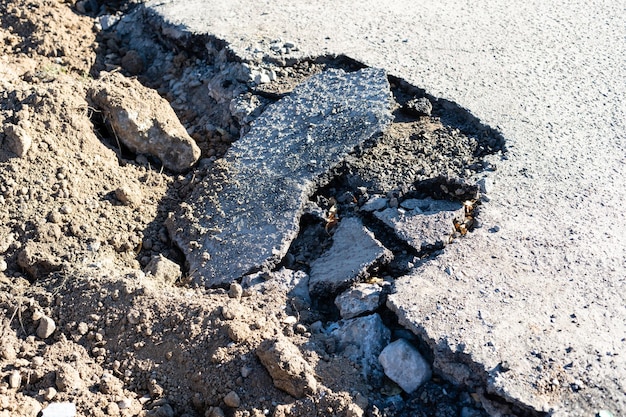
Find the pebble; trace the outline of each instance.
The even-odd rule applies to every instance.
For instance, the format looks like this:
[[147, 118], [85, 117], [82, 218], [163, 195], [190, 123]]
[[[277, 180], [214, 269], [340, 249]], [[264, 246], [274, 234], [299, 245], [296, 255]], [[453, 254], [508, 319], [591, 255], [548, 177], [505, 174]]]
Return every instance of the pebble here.
[[142, 199], [141, 191], [138, 188], [127, 185], [123, 185], [115, 190], [115, 195], [117, 199], [125, 205], [133, 207], [137, 207], [141, 205]]
[[241, 298], [243, 293], [243, 289], [241, 285], [237, 282], [233, 282], [232, 284], [231, 282], [230, 288], [228, 294], [230, 298], [239, 299]]
[[31, 364], [33, 368], [37, 368], [42, 366], [44, 362], [44, 358], [40, 356], [36, 356], [32, 358]]
[[417, 350], [407, 341], [403, 339], [398, 339], [385, 347], [379, 356], [379, 360], [384, 370], [385, 375], [400, 386], [405, 392], [410, 393], [414, 392], [417, 388], [430, 379], [432, 373], [429, 365]]
[[0, 258], [0, 272], [2, 272], [6, 271], [8, 267], [7, 262], [3, 259], [5, 258]]
[[107, 406], [106, 409], [106, 413], [111, 416], [118, 416], [120, 413], [120, 408], [118, 404], [114, 402], [110, 402]]
[[379, 307], [382, 301], [382, 288], [375, 284], [358, 283], [352, 288], [339, 295], [335, 300], [335, 304], [338, 308], [343, 319], [350, 319], [367, 312], [373, 312]]
[[230, 391], [224, 398], [224, 403], [228, 406], [232, 408], [237, 408], [240, 406], [241, 402], [240, 398], [236, 392], [234, 391]]
[[8, 381], [9, 383], [10, 388], [17, 389], [20, 387], [22, 379], [21, 373], [17, 370], [13, 370], [9, 375]]
[[376, 211], [383, 209], [387, 207], [387, 198], [379, 195], [375, 195], [370, 198], [361, 208], [361, 210], [369, 212]]
[[46, 401], [51, 401], [57, 394], [57, 390], [53, 387], [49, 387], [44, 390], [43, 396]]
[[47, 316], [43, 316], [39, 321], [39, 324], [37, 330], [37, 336], [41, 338], [41, 339], [45, 339], [52, 335], [56, 328], [56, 325], [53, 319]]
[[144, 269], [144, 273], [149, 274], [157, 280], [168, 284], [172, 284], [181, 277], [182, 273], [179, 265], [160, 254], [153, 258]]
[[118, 402], [118, 406], [120, 410], [124, 410], [129, 409], [132, 405], [132, 399], [128, 398], [124, 398]]

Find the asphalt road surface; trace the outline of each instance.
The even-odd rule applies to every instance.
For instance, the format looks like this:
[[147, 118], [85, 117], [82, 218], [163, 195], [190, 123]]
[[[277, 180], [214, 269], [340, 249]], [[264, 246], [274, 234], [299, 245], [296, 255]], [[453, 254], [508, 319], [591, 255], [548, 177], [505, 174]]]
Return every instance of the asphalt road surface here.
[[616, 416], [626, 414], [626, 218], [626, 1], [536, 0], [517, 2], [494, 0], [426, 2], [374, 1], [234, 0], [230, 1], [178, 0], [147, 3], [157, 14], [183, 31], [212, 34], [227, 41], [235, 52], [247, 60], [271, 56], [270, 41], [278, 39], [295, 45], [290, 58], [343, 54], [374, 67], [381, 67], [436, 96], [454, 101], [491, 126], [500, 129], [507, 140], [507, 159], [492, 158], [498, 169], [487, 177], [489, 203], [482, 205], [482, 225], [469, 238], [448, 247], [442, 256], [397, 283], [398, 292], [389, 302], [407, 326], [441, 346], [441, 369], [460, 382], [469, 369], [454, 363], [454, 357], [471, 362], [487, 373], [489, 389], [505, 398], [560, 415], [594, 415], [604, 409]]

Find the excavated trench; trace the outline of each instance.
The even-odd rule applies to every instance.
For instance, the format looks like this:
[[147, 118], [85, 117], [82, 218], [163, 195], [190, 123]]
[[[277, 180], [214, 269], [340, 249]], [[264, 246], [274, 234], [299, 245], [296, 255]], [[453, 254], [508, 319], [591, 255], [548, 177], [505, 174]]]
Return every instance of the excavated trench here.
[[[505, 152], [504, 138], [496, 131], [482, 124], [466, 110], [451, 102], [431, 96], [423, 90], [400, 79], [388, 76], [395, 105], [392, 123], [383, 135], [350, 155], [341, 165], [330, 172], [310, 199], [309, 209], [300, 219], [300, 231], [286, 255], [276, 267], [309, 272], [312, 264], [331, 248], [338, 221], [357, 217], [380, 243], [393, 254], [393, 260], [375, 262], [359, 277], [359, 281], [387, 283], [383, 295], [393, 290], [393, 281], [420, 264], [434, 259], [454, 239], [468, 239], [471, 245], [471, 229], [480, 226], [480, 189], [476, 181], [495, 167], [485, 160], [485, 156]], [[250, 129], [250, 125], [268, 106], [288, 94], [294, 87], [313, 75], [335, 67], [350, 73], [365, 66], [347, 57], [322, 57], [280, 65], [275, 62], [243, 62], [219, 39], [208, 36], [182, 36], [172, 28], [165, 30], [158, 20], [140, 8], [127, 14], [111, 29], [101, 32], [100, 44], [104, 45], [93, 71], [121, 69], [128, 75], [135, 76], [145, 85], [156, 90], [169, 101], [183, 124], [203, 153], [197, 168], [185, 175], [180, 175], [159, 209], [157, 217], [144, 233], [158, 235], [167, 215], [188, 198], [206, 169], [229, 150], [230, 145]], [[385, 415], [430, 415], [445, 408], [455, 415], [473, 416], [486, 415], [486, 410], [466, 409], [456, 405], [479, 392], [483, 401], [488, 401], [492, 410], [504, 410], [515, 415], [538, 415], [534, 410], [488, 393], [486, 372], [468, 358], [457, 358], [476, 372], [475, 386], [460, 386], [437, 375], [411, 395], [400, 394], [396, 385], [386, 378], [382, 383], [381, 396], [369, 400]], [[455, 202], [466, 209], [463, 216], [448, 224], [451, 233], [445, 238], [416, 247], [402, 238], [377, 214], [386, 209], [406, 210], [410, 203], [429, 200]], [[383, 303], [375, 310], [392, 333], [392, 340], [402, 337], [409, 340], [433, 364], [435, 341], [423, 340], [400, 325], [397, 316]], [[313, 296], [309, 325], [318, 320], [327, 326], [341, 319], [335, 300], [339, 292]], [[142, 247], [138, 257], [142, 266], [158, 253]], [[171, 248], [166, 256], [184, 266], [184, 254]], [[378, 209], [366, 210], [366, 205], [376, 199], [382, 202]], [[103, 120], [96, 120], [102, 136], [106, 138]]]

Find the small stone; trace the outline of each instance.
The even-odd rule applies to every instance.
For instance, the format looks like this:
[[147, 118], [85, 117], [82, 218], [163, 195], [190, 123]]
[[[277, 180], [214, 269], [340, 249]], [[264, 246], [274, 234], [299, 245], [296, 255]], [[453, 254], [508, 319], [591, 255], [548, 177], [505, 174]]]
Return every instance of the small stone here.
[[339, 295], [335, 300], [335, 304], [339, 309], [341, 317], [345, 319], [350, 319], [367, 312], [373, 312], [381, 305], [382, 299], [382, 288], [375, 284], [358, 283], [352, 288]]
[[32, 144], [32, 138], [24, 129], [19, 126], [10, 124], [4, 126], [4, 132], [6, 136], [5, 143], [8, 149], [19, 157], [25, 157]]
[[410, 114], [417, 116], [430, 116], [432, 113], [432, 104], [427, 98], [423, 97], [422, 98], [418, 98], [410, 100], [406, 103], [405, 110]]
[[8, 381], [9, 385], [10, 388], [14, 389], [18, 389], [21, 385], [22, 377], [19, 371], [17, 370], [13, 370], [9, 375]]
[[46, 408], [41, 411], [42, 413], [41, 417], [76, 417], [76, 406], [74, 403], [64, 402], [62, 403], [53, 403], [49, 404]]
[[47, 316], [43, 316], [39, 321], [39, 324], [37, 330], [37, 336], [41, 338], [41, 339], [45, 339], [52, 335], [56, 328], [56, 325], [53, 319]]
[[118, 416], [120, 413], [120, 409], [117, 403], [113, 402], [111, 402], [107, 405], [106, 409], [106, 413], [111, 416]]
[[173, 408], [168, 404], [166, 403], [162, 405], [154, 408], [153, 407], [151, 415], [155, 417], [174, 417], [175, 415]]
[[8, 267], [7, 263], [4, 258], [0, 258], [0, 272], [4, 272], [6, 271]]
[[81, 335], [86, 335], [89, 330], [88, 324], [84, 322], [80, 322], [77, 326], [77, 332]]
[[243, 293], [243, 289], [241, 285], [237, 282], [233, 282], [230, 286], [228, 294], [230, 298], [239, 299], [240, 299]]
[[240, 402], [240, 398], [238, 395], [235, 391], [230, 391], [224, 398], [224, 403], [228, 406], [232, 408], [237, 408], [240, 406], [241, 400]]
[[127, 185], [123, 185], [115, 190], [115, 195], [117, 199], [125, 205], [133, 207], [139, 207], [142, 202], [142, 196], [141, 192], [138, 188]]
[[51, 401], [57, 394], [57, 390], [53, 387], [49, 387], [44, 390], [43, 396], [46, 401]]
[[387, 207], [388, 200], [384, 196], [376, 195], [370, 198], [361, 208], [361, 210], [369, 212], [378, 211]]
[[182, 273], [179, 265], [160, 254], [153, 258], [143, 270], [147, 274], [149, 274], [157, 280], [169, 284], [173, 284], [181, 277]]
[[205, 413], [205, 417], [225, 417], [225, 414], [223, 410], [219, 407], [210, 407]]
[[37, 368], [42, 366], [44, 362], [44, 358], [40, 356], [36, 356], [32, 358], [31, 365], [33, 368]]
[[124, 410], [129, 409], [132, 405], [132, 399], [128, 398], [124, 398], [118, 402], [118, 406], [120, 410]]
[[380, 363], [383, 367], [385, 375], [400, 386], [403, 390], [409, 394], [413, 392], [420, 386], [431, 378], [432, 373], [429, 365], [417, 350], [417, 349], [404, 339], [398, 339], [384, 348], [379, 357]]
[[251, 368], [247, 366], [243, 366], [241, 369], [241, 375], [243, 378], [247, 378], [252, 372], [252, 368]]

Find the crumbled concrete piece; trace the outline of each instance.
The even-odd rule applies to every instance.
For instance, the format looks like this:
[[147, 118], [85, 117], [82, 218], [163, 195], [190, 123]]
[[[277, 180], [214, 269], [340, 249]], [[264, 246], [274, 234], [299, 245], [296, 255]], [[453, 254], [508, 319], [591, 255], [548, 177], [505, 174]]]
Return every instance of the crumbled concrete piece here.
[[150, 154], [160, 159], [165, 168], [178, 172], [191, 168], [200, 157], [200, 150], [180, 122], [169, 103], [154, 90], [145, 87], [136, 80], [127, 78], [118, 73], [110, 73], [96, 81], [88, 93], [93, 105], [104, 113], [117, 138], [135, 153], [141, 153]]
[[339, 326], [331, 332], [331, 335], [337, 339], [337, 346], [344, 356], [355, 362], [360, 363], [362, 368], [363, 377], [368, 380], [373, 381], [377, 381], [382, 378], [383, 372], [380, 364], [378, 358], [384, 347], [389, 343], [390, 337], [390, 331], [383, 323], [381, 318], [377, 313], [369, 316], [352, 319], [339, 322]]
[[[213, 286], [231, 282], [255, 270], [272, 267], [284, 257], [293, 239], [297, 236], [300, 218], [307, 199], [319, 186], [327, 181], [330, 170], [345, 159], [348, 153], [383, 130], [391, 121], [389, 87], [385, 71], [369, 68], [347, 74], [340, 70], [330, 70], [312, 77], [298, 87], [288, 96], [269, 106], [259, 118], [255, 120], [248, 134], [233, 144], [225, 157], [212, 165], [205, 179], [194, 191], [190, 199], [193, 204], [183, 205], [177, 215], [171, 216], [166, 223], [173, 239], [185, 254], [195, 283]], [[197, 250], [197, 243], [201, 243], [202, 248]]]
[[381, 210], [387, 206], [388, 201], [386, 197], [379, 195], [374, 195], [368, 199], [368, 200], [361, 208], [362, 211], [372, 212]]
[[340, 314], [343, 319], [350, 319], [367, 312], [372, 312], [378, 308], [382, 302], [382, 289], [379, 285], [373, 284], [359, 283], [339, 295], [335, 300], [335, 305], [339, 308]]
[[432, 106], [431, 101], [424, 97], [420, 97], [422, 98], [417, 98], [410, 100], [406, 103], [405, 109], [407, 113], [411, 114], [415, 116], [430, 116], [432, 112]]
[[61, 260], [50, 252], [50, 246], [33, 241], [29, 241], [19, 253], [17, 260], [18, 265], [24, 269], [32, 278], [39, 278], [52, 272], [60, 270], [62, 266]]
[[146, 266], [143, 271], [144, 273], [149, 274], [156, 280], [168, 284], [173, 284], [181, 277], [182, 273], [179, 265], [160, 254], [153, 258]]
[[30, 135], [21, 127], [16, 125], [10, 124], [6, 124], [4, 127], [4, 132], [6, 137], [5, 142], [6, 147], [12, 152], [16, 154], [19, 158], [26, 156], [32, 144], [32, 139]]
[[429, 364], [413, 346], [409, 342], [404, 339], [398, 339], [385, 347], [379, 356], [379, 360], [383, 368], [386, 375], [395, 382], [407, 393], [411, 393], [424, 383], [429, 380], [432, 374]]
[[44, 390], [43, 397], [46, 401], [51, 401], [57, 394], [57, 390], [53, 387], [49, 387]]
[[311, 294], [332, 294], [345, 288], [360, 277], [364, 277], [368, 268], [378, 261], [389, 261], [392, 257], [392, 253], [379, 242], [370, 231], [366, 229], [358, 218], [346, 218], [340, 222], [333, 236], [333, 244], [327, 251], [311, 264], [309, 286]]
[[42, 410], [42, 417], [76, 417], [76, 406], [74, 403], [64, 402], [62, 403], [50, 403], [47, 407]]
[[229, 407], [233, 408], [237, 408], [240, 406], [241, 402], [239, 395], [234, 391], [230, 391], [224, 398], [224, 403]]
[[397, 236], [419, 251], [430, 249], [441, 249], [449, 243], [450, 236], [455, 232], [453, 220], [464, 218], [464, 209], [461, 203], [442, 200], [425, 199], [412, 210], [407, 210], [395, 208], [389, 208], [380, 212], [374, 213], [376, 217], [393, 230]]
[[297, 346], [285, 339], [278, 339], [263, 341], [256, 352], [261, 362], [267, 370], [272, 378], [275, 386], [296, 398], [302, 398], [315, 392], [317, 388], [317, 382], [314, 377], [315, 373], [314, 369], [305, 360], [302, 356]]
[[47, 316], [43, 316], [39, 321], [39, 324], [37, 330], [37, 336], [41, 338], [41, 339], [45, 339], [52, 335], [56, 328], [56, 325], [53, 319]]

